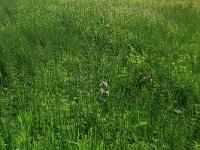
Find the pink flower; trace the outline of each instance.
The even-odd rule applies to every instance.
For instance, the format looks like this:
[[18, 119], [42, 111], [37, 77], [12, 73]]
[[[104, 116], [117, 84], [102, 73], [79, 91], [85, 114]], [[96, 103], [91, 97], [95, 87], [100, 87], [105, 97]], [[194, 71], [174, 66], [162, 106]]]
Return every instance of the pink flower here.
[[100, 90], [101, 94], [108, 95], [109, 95], [109, 91], [107, 90], [102, 89]]
[[101, 82], [100, 86], [108, 88], [106, 87], [108, 87], [108, 83], [104, 81], [102, 82]]

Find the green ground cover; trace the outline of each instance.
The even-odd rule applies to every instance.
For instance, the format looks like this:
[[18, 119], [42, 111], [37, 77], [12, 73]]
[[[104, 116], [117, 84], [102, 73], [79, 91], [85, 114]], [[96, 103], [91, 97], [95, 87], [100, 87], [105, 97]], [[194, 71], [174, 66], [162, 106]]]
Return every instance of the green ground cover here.
[[[145, 0], [42, 0], [38, 1], [32, 0], [0, 0], [0, 150], [8, 150], [54, 150], [58, 149], [63, 150], [77, 149], [84, 150], [108, 150], [149, 150], [153, 149], [162, 150], [200, 150], [200, 22], [200, 3], [196, 0], [185, 1], [181, 0], [153, 0], [149, 1]], [[99, 85], [104, 81], [109, 84]]]

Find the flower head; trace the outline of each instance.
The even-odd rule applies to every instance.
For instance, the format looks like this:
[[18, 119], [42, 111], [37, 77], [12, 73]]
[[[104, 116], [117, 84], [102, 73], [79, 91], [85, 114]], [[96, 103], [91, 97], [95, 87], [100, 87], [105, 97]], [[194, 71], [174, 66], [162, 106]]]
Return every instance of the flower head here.
[[102, 82], [101, 82], [100, 86], [107, 88], [108, 87], [108, 83], [104, 81]]
[[105, 95], [109, 95], [109, 91], [108, 90], [104, 90], [102, 89], [100, 90], [101, 94]]

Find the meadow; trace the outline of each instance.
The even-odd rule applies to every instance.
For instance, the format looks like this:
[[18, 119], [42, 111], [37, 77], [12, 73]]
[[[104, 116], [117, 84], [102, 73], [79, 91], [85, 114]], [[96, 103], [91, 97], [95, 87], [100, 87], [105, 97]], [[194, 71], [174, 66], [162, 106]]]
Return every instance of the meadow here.
[[37, 0], [0, 0], [0, 150], [137, 150], [200, 150], [200, 14], [200, 2], [196, 0]]

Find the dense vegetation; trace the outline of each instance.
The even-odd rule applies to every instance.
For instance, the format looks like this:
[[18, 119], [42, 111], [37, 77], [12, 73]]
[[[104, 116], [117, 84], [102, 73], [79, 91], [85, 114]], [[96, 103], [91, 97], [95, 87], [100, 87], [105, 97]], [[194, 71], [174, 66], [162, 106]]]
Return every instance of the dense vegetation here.
[[200, 149], [200, 12], [200, 3], [196, 0], [170, 0], [86, 0], [0, 0], [0, 149], [36, 150], [77, 149], [88, 150], [92, 149], [145, 150], [155, 149], [162, 150], [179, 150]]

